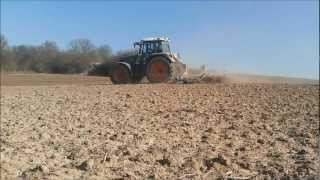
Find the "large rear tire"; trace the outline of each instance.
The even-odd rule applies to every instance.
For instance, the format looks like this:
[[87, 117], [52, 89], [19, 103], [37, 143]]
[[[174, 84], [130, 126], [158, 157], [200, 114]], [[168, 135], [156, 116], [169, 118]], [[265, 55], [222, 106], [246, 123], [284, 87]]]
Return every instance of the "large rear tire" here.
[[169, 60], [164, 57], [158, 56], [160, 57], [155, 57], [149, 61], [148, 66], [147, 64], [146, 75], [148, 80], [152, 83], [157, 83], [170, 82], [175, 80], [176, 76], [176, 69], [174, 65], [174, 63], [169, 62]]
[[126, 66], [121, 64], [117, 64], [113, 70], [111, 76], [111, 80], [113, 84], [127, 84], [132, 82], [132, 79], [130, 71]]

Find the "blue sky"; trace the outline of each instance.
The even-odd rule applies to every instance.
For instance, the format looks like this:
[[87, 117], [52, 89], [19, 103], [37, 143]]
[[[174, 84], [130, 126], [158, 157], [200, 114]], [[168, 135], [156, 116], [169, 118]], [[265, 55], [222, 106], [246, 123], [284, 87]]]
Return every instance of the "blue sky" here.
[[230, 72], [240, 72], [260, 74], [310, 78], [319, 80], [319, 2], [315, 0], [262, 1], [249, 0], [231, 1], [178, 1], [155, 1], [151, 2], [143, 1], [48, 1], [17, 1], [1, 0], [1, 34], [5, 35], [11, 45], [25, 44], [36, 45], [40, 44], [46, 40], [55, 40], [61, 48], [67, 48], [70, 41], [79, 38], [88, 38], [96, 45], [109, 44], [114, 51], [131, 48], [133, 42], [145, 37], [168, 36], [171, 40], [173, 50], [179, 53], [188, 65], [198, 67], [202, 64], [206, 64], [211, 69]]

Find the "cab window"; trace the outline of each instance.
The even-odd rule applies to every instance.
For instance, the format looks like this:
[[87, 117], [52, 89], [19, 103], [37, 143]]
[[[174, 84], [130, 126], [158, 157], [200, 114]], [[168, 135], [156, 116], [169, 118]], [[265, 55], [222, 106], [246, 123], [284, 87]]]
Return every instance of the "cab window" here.
[[168, 42], [162, 42], [161, 44], [161, 48], [162, 52], [170, 52], [170, 50]]

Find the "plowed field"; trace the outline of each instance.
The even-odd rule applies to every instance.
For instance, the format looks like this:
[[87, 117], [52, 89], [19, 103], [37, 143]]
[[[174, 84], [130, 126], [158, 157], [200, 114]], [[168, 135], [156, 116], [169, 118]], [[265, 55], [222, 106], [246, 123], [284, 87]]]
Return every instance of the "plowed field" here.
[[319, 84], [243, 83], [195, 84], [157, 84], [111, 85], [107, 78], [53, 75], [34, 75], [3, 76], [1, 90], [1, 179], [16, 179], [20, 178], [35, 179], [173, 179], [184, 179], [253, 178], [270, 178], [303, 177], [316, 178], [319, 167]]

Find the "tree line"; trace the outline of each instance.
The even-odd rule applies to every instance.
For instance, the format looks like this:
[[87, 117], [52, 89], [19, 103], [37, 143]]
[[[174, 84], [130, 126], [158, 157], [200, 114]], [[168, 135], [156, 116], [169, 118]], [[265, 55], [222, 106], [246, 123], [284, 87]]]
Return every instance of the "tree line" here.
[[35, 46], [33, 45], [22, 45], [10, 46], [6, 38], [1, 34], [1, 47], [0, 52], [1, 57], [0, 62], [2, 71], [30, 71], [42, 73], [62, 73], [66, 74], [81, 73], [88, 71], [92, 66], [93, 64], [100, 63], [104, 63], [109, 61], [112, 55], [112, 50], [109, 45], [95, 46], [90, 40], [86, 39], [78, 39], [72, 40], [69, 44], [68, 48], [64, 50], [60, 49], [57, 44], [53, 41], [46, 41], [40, 45]]

